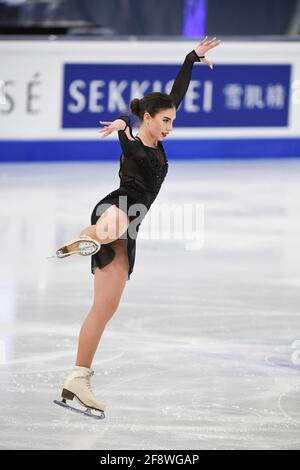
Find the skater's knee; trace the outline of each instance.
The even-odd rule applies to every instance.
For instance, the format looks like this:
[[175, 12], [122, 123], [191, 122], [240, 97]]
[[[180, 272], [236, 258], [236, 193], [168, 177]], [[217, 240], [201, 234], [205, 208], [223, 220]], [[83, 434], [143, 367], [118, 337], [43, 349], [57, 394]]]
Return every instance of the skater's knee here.
[[117, 206], [113, 205], [108, 209], [104, 212], [96, 224], [96, 231], [97, 237], [103, 244], [112, 242], [112, 241], [116, 240], [125, 233], [129, 226], [129, 219], [126, 213], [118, 208]]
[[82, 230], [79, 236], [87, 235], [91, 237], [92, 238], [94, 237], [95, 233], [95, 227], [96, 226], [92, 225], [90, 226], [89, 226]]
[[118, 308], [120, 302], [116, 299], [112, 299], [111, 301], [103, 303], [103, 302], [95, 300], [93, 304], [93, 310], [99, 319], [100, 320], [109, 321], [114, 314]]

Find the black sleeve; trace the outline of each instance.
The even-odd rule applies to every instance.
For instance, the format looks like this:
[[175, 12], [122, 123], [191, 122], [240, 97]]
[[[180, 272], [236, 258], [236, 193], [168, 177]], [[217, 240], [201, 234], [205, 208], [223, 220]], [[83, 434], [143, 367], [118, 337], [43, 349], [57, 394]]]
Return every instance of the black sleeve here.
[[201, 62], [195, 51], [191, 51], [186, 57], [184, 62], [176, 78], [171, 91], [170, 94], [177, 109], [185, 95], [188, 89], [191, 77], [194, 62]]
[[116, 119], [122, 119], [126, 124], [123, 130], [118, 131], [118, 135], [120, 144], [123, 152], [126, 156], [131, 157], [141, 158], [144, 154], [144, 150], [141, 144], [138, 140], [129, 140], [125, 132], [128, 126], [132, 139], [134, 139], [132, 132], [132, 128], [129, 116], [127, 115], [122, 115]]

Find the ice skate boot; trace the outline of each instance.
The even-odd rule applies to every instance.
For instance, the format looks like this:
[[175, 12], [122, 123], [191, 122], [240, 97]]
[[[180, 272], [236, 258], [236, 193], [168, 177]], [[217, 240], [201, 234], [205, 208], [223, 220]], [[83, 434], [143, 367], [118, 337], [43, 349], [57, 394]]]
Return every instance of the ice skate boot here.
[[[54, 403], [90, 417], [97, 419], [101, 419], [105, 418], [105, 404], [98, 401], [95, 397], [91, 388], [90, 379], [94, 372], [93, 370], [85, 367], [76, 366], [74, 370], [68, 375], [63, 384], [62, 397], [62, 401], [54, 400]], [[73, 400], [74, 397], [80, 405], [87, 409], [70, 406], [67, 402], [67, 400]]]
[[69, 242], [60, 247], [56, 252], [56, 258], [64, 258], [71, 255], [76, 254], [83, 256], [90, 256], [95, 254], [101, 249], [101, 244], [87, 235], [83, 235]]

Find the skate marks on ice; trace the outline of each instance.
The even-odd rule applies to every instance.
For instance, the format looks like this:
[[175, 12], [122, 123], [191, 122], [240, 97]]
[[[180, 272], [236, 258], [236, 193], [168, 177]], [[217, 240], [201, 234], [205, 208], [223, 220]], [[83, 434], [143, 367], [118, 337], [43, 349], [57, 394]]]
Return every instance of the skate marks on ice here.
[[278, 406], [284, 416], [289, 419], [291, 424], [300, 425], [300, 388], [298, 384], [297, 386], [291, 387], [287, 392], [283, 392], [280, 396], [278, 400]]

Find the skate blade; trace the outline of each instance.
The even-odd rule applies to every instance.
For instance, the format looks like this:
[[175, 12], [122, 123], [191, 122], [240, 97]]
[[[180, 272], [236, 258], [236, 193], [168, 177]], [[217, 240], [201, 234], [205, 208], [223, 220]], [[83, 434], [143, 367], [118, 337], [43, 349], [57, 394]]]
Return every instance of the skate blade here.
[[56, 255], [51, 255], [53, 256], [46, 257], [46, 259], [62, 259], [66, 257], [70, 256], [74, 254], [80, 254], [79, 250], [78, 252], [66, 253], [62, 255], [59, 255], [59, 257], [56, 253]]
[[95, 419], [100, 420], [105, 418], [105, 415], [103, 411], [93, 410], [89, 408], [86, 408], [86, 410], [78, 408], [71, 406], [67, 403], [65, 399], [61, 399], [63, 400], [54, 400], [53, 402], [58, 405], [75, 412]]

